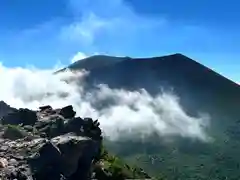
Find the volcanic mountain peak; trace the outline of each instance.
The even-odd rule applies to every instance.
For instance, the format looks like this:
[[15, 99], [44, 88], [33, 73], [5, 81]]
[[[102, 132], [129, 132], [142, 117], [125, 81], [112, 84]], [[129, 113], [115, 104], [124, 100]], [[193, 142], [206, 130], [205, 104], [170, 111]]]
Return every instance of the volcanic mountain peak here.
[[60, 72], [66, 70], [66, 69], [77, 70], [83, 69], [91, 71], [92, 70], [97, 68], [102, 68], [120, 63], [120, 62], [127, 63], [131, 60], [133, 64], [134, 62], [132, 61], [138, 60], [137, 62], [141, 62], [140, 60], [162, 60], [160, 61], [167, 60], [169, 64], [172, 60], [173, 62], [171, 63], [183, 63], [183, 61], [190, 60], [194, 61], [181, 53], [174, 53], [176, 54], [164, 55], [166, 56], [150, 57], [138, 57], [120, 56], [100, 55], [96, 55], [90, 56], [81, 60], [79, 60], [62, 69], [57, 72]]
[[77, 61], [67, 67], [73, 70], [83, 69], [87, 70], [91, 70], [95, 68], [102, 67], [114, 64], [115, 63], [129, 59], [130, 58], [124, 57], [117, 57], [105, 55], [94, 55], [81, 60]]
[[[179, 64], [185, 65], [189, 65], [189, 63], [193, 64], [194, 63], [200, 65], [202, 65], [201, 64], [186, 56], [180, 53], [176, 53], [174, 54], [166, 55], [162, 56], [150, 57], [139, 57], [119, 56], [99, 55], [94, 55], [81, 60], [75, 62], [66, 67], [72, 70], [78, 70], [82, 69], [91, 70], [97, 68], [103, 68], [110, 65], [114, 65], [120, 63], [120, 62], [125, 63], [129, 63], [131, 60], [131, 63], [136, 63], [144, 61], [149, 61], [144, 63], [149, 63], [153, 62], [148, 60], [155, 60], [162, 61], [157, 63], [167, 63], [169, 66], [172, 62], [173, 64], [171, 65], [181, 65]], [[167, 61], [168, 62], [163, 62], [163, 61]]]

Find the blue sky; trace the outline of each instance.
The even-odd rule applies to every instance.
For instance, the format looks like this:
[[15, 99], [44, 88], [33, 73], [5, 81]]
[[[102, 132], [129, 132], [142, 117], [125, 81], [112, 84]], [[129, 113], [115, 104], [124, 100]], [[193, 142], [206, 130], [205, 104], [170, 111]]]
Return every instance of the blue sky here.
[[5, 65], [10, 67], [17, 66], [33, 65], [42, 68], [48, 68], [54, 66], [59, 60], [64, 64], [68, 64], [76, 53], [81, 52], [80, 54], [89, 56], [95, 53], [123, 56], [143, 57], [152, 56], [159, 56], [179, 52], [193, 58], [239, 83], [240, 79], [240, 22], [239, 24], [240, 12], [239, 10], [240, 4], [237, 0], [210, 0], [203, 0], [199, 1], [187, 0], [170, 0], [166, 1], [154, 0], [39, 0], [1, 0], [0, 5], [0, 59]]

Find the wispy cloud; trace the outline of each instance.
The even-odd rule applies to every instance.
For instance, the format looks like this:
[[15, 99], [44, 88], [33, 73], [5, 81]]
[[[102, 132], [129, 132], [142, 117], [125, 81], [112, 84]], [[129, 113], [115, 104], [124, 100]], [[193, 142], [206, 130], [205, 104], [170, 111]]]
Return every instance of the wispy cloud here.
[[[196, 40], [201, 41], [198, 37], [201, 35], [208, 35], [208, 31], [205, 31], [203, 27], [194, 26], [186, 24], [176, 23], [164, 17], [148, 17], [137, 13], [129, 6], [121, 0], [108, 0], [104, 1], [98, 0], [94, 1], [86, 0], [80, 1], [70, 0], [66, 6], [73, 16], [66, 21], [59, 19], [47, 22], [31, 29], [28, 29], [18, 34], [19, 40], [21, 42], [32, 42], [37, 38], [41, 44], [51, 44], [52, 46], [56, 45], [60, 48], [67, 46], [84, 49], [84, 51], [94, 51], [112, 53], [117, 53], [120, 51], [129, 53], [128, 52], [129, 47], [135, 53], [140, 43], [145, 44], [154, 50], [157, 42], [158, 46], [158, 49], [164, 48], [166, 52], [171, 47], [175, 48], [180, 47], [186, 43], [196, 42]], [[145, 51], [150, 51], [147, 47]]]
[[[90, 45], [97, 46], [101, 49], [101, 44], [109, 43], [109, 45], [113, 44], [115, 45], [118, 43], [122, 45], [125, 40], [126, 44], [130, 41], [135, 41], [136, 37], [141, 38], [145, 32], [146, 35], [151, 32], [152, 32], [158, 28], [164, 28], [168, 22], [163, 18], [147, 18], [135, 13], [130, 7], [125, 4], [120, 0], [108, 0], [103, 2], [102, 0], [90, 1], [85, 0], [83, 1], [70, 0], [70, 9], [76, 18], [76, 20], [69, 24], [64, 26], [60, 34], [61, 37], [69, 37], [64, 40], [83, 41]], [[81, 18], [78, 18], [79, 14], [81, 14]]]
[[103, 29], [107, 27], [108, 26], [108, 22], [96, 16], [95, 14], [91, 13], [86, 16], [87, 17], [83, 16], [81, 21], [74, 21], [69, 24], [63, 26], [60, 30], [59, 34], [59, 38], [63, 40], [64, 41], [77, 42], [82, 43], [85, 45], [92, 45], [94, 42], [95, 36], [98, 32], [98, 31]]
[[73, 63], [79, 60], [81, 60], [87, 57], [87, 55], [81, 52], [79, 52], [75, 55], [74, 56], [71, 60], [71, 63]]

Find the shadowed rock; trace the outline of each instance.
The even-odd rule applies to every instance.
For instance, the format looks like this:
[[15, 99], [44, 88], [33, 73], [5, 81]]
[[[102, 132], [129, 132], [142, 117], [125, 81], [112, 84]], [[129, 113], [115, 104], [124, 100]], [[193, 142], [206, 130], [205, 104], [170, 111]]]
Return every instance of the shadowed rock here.
[[13, 112], [12, 112], [4, 116], [3, 116], [2, 120], [2, 124], [6, 124], [17, 125], [21, 124], [26, 125], [34, 125], [35, 123], [38, 119], [37, 120], [37, 115], [35, 111], [32, 111], [28, 109], [20, 109]]
[[68, 105], [70, 106], [67, 106], [61, 109], [60, 111], [60, 115], [61, 115], [65, 118], [73, 118], [76, 114], [76, 113], [73, 109], [72, 105]]
[[0, 119], [4, 116], [8, 114], [16, 111], [18, 109], [13, 108], [7, 104], [3, 101], [0, 101]]
[[86, 180], [91, 179], [93, 172], [93, 165], [101, 159], [102, 135], [99, 122], [90, 118], [85, 118], [75, 117], [75, 113], [72, 106], [68, 106], [55, 110], [50, 107], [52, 106], [42, 106], [38, 112], [27, 109], [20, 109], [5, 115], [2, 120], [3, 126], [2, 139], [0, 139], [0, 166], [1, 170], [0, 175], [0, 179], [13, 180], [78, 180], [76, 179]]

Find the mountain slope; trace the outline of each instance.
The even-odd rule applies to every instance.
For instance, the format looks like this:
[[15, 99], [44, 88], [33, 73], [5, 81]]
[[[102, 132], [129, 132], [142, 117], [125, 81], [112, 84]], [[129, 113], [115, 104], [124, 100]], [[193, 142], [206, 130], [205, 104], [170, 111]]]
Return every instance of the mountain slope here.
[[100, 67], [103, 67], [117, 63], [128, 59], [128, 57], [114, 57], [103, 55], [96, 55], [74, 62], [74, 63], [69, 65], [69, 66], [58, 71], [59, 72], [66, 70], [66, 68], [68, 68], [72, 70], [77, 70], [81, 69], [90, 70]]
[[[194, 105], [194, 109], [199, 108], [203, 111], [209, 111], [209, 109], [219, 110], [219, 106], [230, 114], [238, 114], [236, 107], [240, 105], [240, 87], [235, 83], [218, 74], [210, 69], [185, 56], [178, 54], [173, 55], [153, 58], [126, 59], [110, 57], [108, 56], [107, 60], [113, 59], [114, 63], [110, 63], [106, 66], [95, 65], [90, 71], [91, 72], [87, 79], [88, 85], [101, 84], [106, 84], [113, 88], [124, 88], [130, 90], [137, 90], [143, 88], [147, 90], [150, 93], [154, 95], [159, 92], [160, 88], [171, 89], [181, 97], [182, 103], [188, 105], [190, 109]], [[83, 69], [73, 64], [68, 67], [72, 70]], [[230, 103], [233, 108], [228, 108]], [[210, 103], [209, 107], [205, 107]]]
[[[143, 88], [153, 96], [159, 93], [161, 87], [166, 91], [171, 91], [180, 97], [180, 102], [186, 112], [191, 115], [196, 115], [200, 112], [204, 112], [210, 115], [211, 119], [209, 134], [214, 140], [213, 142], [203, 143], [205, 142], [194, 141], [184, 138], [179, 138], [175, 141], [171, 143], [166, 143], [162, 141], [156, 136], [144, 141], [135, 142], [131, 141], [110, 142], [106, 141], [106, 146], [115, 153], [129, 161], [129, 162], [141, 164], [149, 172], [156, 174], [161, 170], [165, 176], [169, 179], [240, 179], [239, 167], [240, 161], [238, 154], [240, 147], [240, 138], [239, 123], [240, 113], [239, 109], [240, 105], [240, 86], [201, 64], [181, 54], [176, 54], [167, 56], [148, 58], [131, 58], [108, 64], [107, 66], [95, 66], [90, 71], [90, 73], [86, 80], [89, 89], [98, 84], [106, 84], [112, 88], [122, 88], [128, 90], [138, 90]], [[71, 65], [71, 69], [78, 70], [78, 67]], [[152, 162], [152, 158], [157, 161]]]

